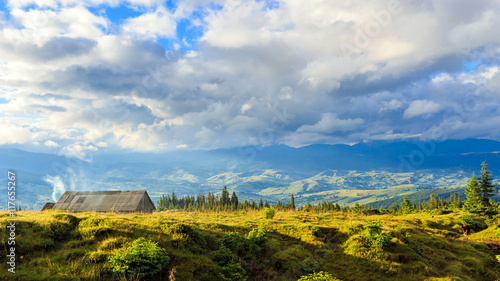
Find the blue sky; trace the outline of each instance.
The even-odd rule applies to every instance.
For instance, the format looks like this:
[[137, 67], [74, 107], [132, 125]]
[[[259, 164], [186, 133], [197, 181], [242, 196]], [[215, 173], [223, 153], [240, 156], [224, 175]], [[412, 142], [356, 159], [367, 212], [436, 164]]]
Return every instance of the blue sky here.
[[318, 143], [353, 143], [376, 140], [485, 138], [500, 140], [499, 90], [500, 86], [500, 5], [499, 1], [422, 3], [415, 1], [369, 1], [361, 5], [354, 1], [212, 1], [102, 0], [90, 1], [64, 0], [1, 1], [0, 51], [0, 129], [10, 135], [0, 141], [0, 145], [86, 157], [88, 153], [103, 151], [158, 151], [184, 149], [209, 149], [240, 146], [281, 144], [300, 146]]

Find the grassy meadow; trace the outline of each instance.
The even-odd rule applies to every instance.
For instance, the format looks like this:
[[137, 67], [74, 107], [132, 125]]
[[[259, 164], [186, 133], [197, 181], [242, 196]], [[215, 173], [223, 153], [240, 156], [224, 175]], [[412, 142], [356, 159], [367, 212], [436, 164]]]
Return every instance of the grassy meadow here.
[[[142, 279], [159, 280], [297, 280], [301, 277], [315, 272], [324, 271], [341, 280], [496, 280], [500, 278], [500, 264], [494, 255], [500, 255], [500, 229], [497, 221], [469, 215], [478, 225], [466, 241], [462, 236], [460, 221], [464, 213], [459, 211], [441, 215], [433, 215], [423, 212], [404, 215], [363, 215], [351, 212], [329, 212], [277, 211], [272, 219], [264, 219], [261, 211], [207, 212], [168, 211], [150, 214], [84, 213], [71, 213], [51, 210], [43, 212], [33, 211], [20, 211], [16, 213], [16, 274], [7, 271], [7, 226], [8, 212], [0, 213], [1, 234], [0, 279], [17, 280], [139, 280], [136, 275], [113, 272], [109, 257], [117, 251], [129, 248], [132, 242], [141, 237], [155, 242], [168, 256], [168, 262], [157, 275]], [[370, 226], [381, 225], [381, 231], [373, 232]]]

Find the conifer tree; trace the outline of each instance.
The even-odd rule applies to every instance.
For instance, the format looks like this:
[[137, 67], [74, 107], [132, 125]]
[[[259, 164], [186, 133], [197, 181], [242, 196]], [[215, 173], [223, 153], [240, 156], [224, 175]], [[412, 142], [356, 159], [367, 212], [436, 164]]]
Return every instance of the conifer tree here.
[[172, 200], [171, 198], [172, 202], [172, 205], [175, 207], [177, 207], [178, 203], [178, 200], [174, 192], [172, 192]]
[[464, 203], [464, 209], [470, 212], [476, 210], [482, 206], [483, 205], [482, 196], [480, 191], [479, 184], [476, 178], [475, 174], [473, 174], [466, 188], [465, 195], [466, 193], [467, 199]]
[[435, 209], [437, 209], [439, 205], [438, 198], [437, 200], [437, 196], [436, 194], [432, 194], [430, 195], [429, 208], [430, 210]]
[[291, 195], [291, 199], [290, 203], [292, 211], [293, 210], [297, 209], [296, 208], [294, 200], [294, 197], [292, 193]]
[[221, 205], [224, 206], [228, 205], [230, 202], [229, 193], [226, 186], [224, 186], [224, 187], [221, 194]]
[[404, 214], [407, 214], [411, 212], [411, 203], [408, 199], [406, 194], [403, 199], [403, 202], [401, 208], [402, 206], [402, 210]]
[[268, 208], [270, 207], [270, 205], [267, 200], [267, 198], [264, 203], [264, 206]]
[[231, 197], [231, 204], [234, 210], [237, 210], [238, 208], [238, 198], [234, 190]]
[[493, 183], [492, 175], [487, 169], [487, 164], [483, 162], [482, 165], [481, 174], [481, 178], [479, 182], [479, 190], [481, 194], [481, 196], [482, 202], [484, 206], [490, 206], [490, 204], [489, 199], [495, 195], [495, 186]]

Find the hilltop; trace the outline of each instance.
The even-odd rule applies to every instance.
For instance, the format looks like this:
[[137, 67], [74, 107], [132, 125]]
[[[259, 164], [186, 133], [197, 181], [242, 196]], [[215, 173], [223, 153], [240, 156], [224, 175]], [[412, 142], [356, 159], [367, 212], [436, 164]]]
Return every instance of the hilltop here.
[[[499, 263], [494, 256], [499, 255], [500, 231], [497, 219], [489, 220], [457, 211], [442, 215], [434, 215], [424, 212], [405, 215], [364, 215], [352, 212], [277, 211], [273, 218], [265, 219], [260, 211], [215, 212], [201, 212], [169, 211], [150, 214], [84, 213], [67, 213], [51, 210], [43, 212], [21, 211], [16, 213], [18, 234], [17, 238], [18, 264], [15, 275], [7, 272], [6, 257], [6, 212], [1, 213], [1, 238], [2, 242], [0, 279], [8, 277], [12, 280], [119, 280], [119, 275], [111, 272], [109, 257], [118, 250], [129, 248], [132, 242], [141, 237], [156, 243], [167, 255], [168, 263], [153, 280], [258, 280], [296, 280], [315, 271], [324, 271], [341, 280], [496, 280], [500, 278]], [[466, 219], [474, 228], [467, 242], [461, 235], [460, 224]], [[372, 244], [371, 240], [379, 241], [382, 245]], [[380, 223], [381, 231], [377, 233], [377, 223]]]

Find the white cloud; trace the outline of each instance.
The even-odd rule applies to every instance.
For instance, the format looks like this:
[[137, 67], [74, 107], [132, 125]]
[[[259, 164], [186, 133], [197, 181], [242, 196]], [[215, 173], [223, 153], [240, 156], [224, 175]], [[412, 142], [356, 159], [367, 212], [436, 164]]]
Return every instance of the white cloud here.
[[[213, 6], [198, 0], [176, 2], [177, 8], [169, 10], [157, 0], [133, 0], [120, 3], [114, 0], [24, 0], [8, 2], [11, 16], [3, 18], [0, 30], [0, 98], [0, 128], [5, 135], [0, 144], [39, 144], [40, 149], [56, 149], [53, 143], [59, 144], [62, 153], [85, 159], [95, 151], [120, 149], [145, 150], [172, 149], [185, 146], [195, 149], [274, 143], [305, 145], [313, 143], [352, 143], [370, 139], [391, 139], [418, 136], [429, 137], [431, 131], [439, 130], [450, 136], [468, 136], [494, 137], [500, 135], [500, 130], [492, 126], [500, 100], [500, 36], [495, 36], [500, 16], [500, 5], [494, 1], [452, 3], [444, 2], [422, 5], [414, 1], [401, 1], [401, 12], [390, 14], [390, 18], [383, 24], [376, 18], [389, 10], [385, 2], [372, 1], [361, 4], [351, 1], [280, 1], [279, 6], [269, 10], [264, 1], [217, 1]], [[130, 6], [141, 14], [120, 22], [111, 22], [104, 13], [92, 13], [87, 7]], [[350, 57], [345, 57], [341, 47], [344, 43], [354, 45], [358, 34], [377, 24], [379, 29]], [[177, 23], [190, 20], [183, 37], [176, 32]], [[478, 62], [477, 69], [462, 71], [463, 62]], [[473, 127], [480, 114], [487, 125]], [[168, 50], [157, 41], [170, 43]], [[196, 26], [196, 38], [189, 37]]]
[[305, 132], [328, 133], [332, 133], [338, 131], [347, 131], [354, 130], [360, 125], [364, 123], [364, 120], [360, 118], [353, 119], [347, 118], [349, 119], [342, 119], [338, 118], [336, 114], [330, 113], [323, 113], [321, 119], [316, 124], [312, 125], [304, 125], [298, 128], [297, 132]]
[[59, 147], [61, 146], [57, 143], [51, 140], [46, 140], [48, 141], [45, 141], [44, 145], [46, 146], [53, 147]]
[[447, 73], [441, 73], [433, 77], [432, 78], [432, 82], [437, 83], [444, 82], [448, 82], [453, 80], [453, 78]]
[[128, 19], [122, 28], [123, 28], [124, 32], [131, 35], [136, 37], [149, 39], [166, 38], [176, 38], [176, 23], [171, 13], [162, 7], [151, 13], [146, 13], [139, 16], [135, 18]]
[[392, 111], [397, 110], [403, 107], [403, 105], [404, 105], [402, 101], [394, 99], [393, 99], [389, 101], [383, 101], [383, 103], [380, 109], [378, 110], [381, 112], [388, 111]]
[[411, 118], [424, 115], [424, 117], [427, 117], [433, 114], [438, 112], [441, 108], [442, 107], [438, 104], [432, 101], [428, 100], [417, 100], [412, 102], [409, 106], [404, 112], [403, 117], [406, 118]]
[[245, 104], [241, 107], [240, 112], [241, 114], [245, 114], [246, 112], [252, 108], [252, 105], [247, 103]]

